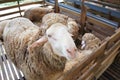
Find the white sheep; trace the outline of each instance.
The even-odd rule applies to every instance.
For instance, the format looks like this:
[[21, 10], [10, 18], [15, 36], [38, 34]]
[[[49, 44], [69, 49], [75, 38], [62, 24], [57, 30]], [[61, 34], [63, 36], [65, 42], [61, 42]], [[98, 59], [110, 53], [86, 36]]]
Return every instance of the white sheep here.
[[75, 44], [70, 34], [65, 27], [66, 26], [60, 23], [56, 23], [50, 26], [50, 28], [48, 28], [44, 36], [41, 35], [41, 30], [30, 21], [28, 19], [24, 18], [14, 18], [16, 19], [12, 19], [7, 25], [4, 30], [3, 36], [4, 40], [5, 49], [7, 53], [7, 54], [17, 67], [22, 70], [27, 80], [56, 80], [61, 73], [62, 75], [63, 69], [64, 71], [66, 61], [67, 59], [70, 60], [76, 57], [77, 53], [75, 52], [77, 52]]
[[57, 13], [50, 13], [46, 14], [44, 17], [43, 15], [42, 21], [42, 25], [41, 26], [43, 29], [43, 33], [47, 32], [46, 31], [52, 24], [57, 23], [61, 23], [65, 25], [66, 25], [68, 32], [72, 34], [70, 35], [72, 35], [74, 39], [78, 38], [78, 36], [79, 32], [78, 34], [79, 29], [78, 25], [75, 20], [63, 14]]

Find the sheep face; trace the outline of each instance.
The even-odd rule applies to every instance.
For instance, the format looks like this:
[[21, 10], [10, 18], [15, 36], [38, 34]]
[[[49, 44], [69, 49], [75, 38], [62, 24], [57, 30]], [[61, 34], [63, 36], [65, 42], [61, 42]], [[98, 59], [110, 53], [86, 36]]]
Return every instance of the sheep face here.
[[82, 36], [82, 41], [81, 45], [82, 43], [81, 49], [91, 50], [95, 50], [98, 46], [99, 48], [100, 43], [101, 45], [101, 40], [94, 35], [95, 34], [89, 33], [85, 33], [83, 37]]
[[59, 55], [59, 56], [63, 56], [67, 58], [68, 60], [76, 57], [76, 49], [77, 49], [75, 44], [71, 36], [71, 35], [67, 30], [65, 26], [66, 25], [64, 25], [60, 23], [56, 23], [52, 25], [50, 26], [52, 27], [48, 28], [48, 31], [47, 29], [46, 34], [48, 38], [48, 40], [50, 43], [54, 52], [55, 53]]

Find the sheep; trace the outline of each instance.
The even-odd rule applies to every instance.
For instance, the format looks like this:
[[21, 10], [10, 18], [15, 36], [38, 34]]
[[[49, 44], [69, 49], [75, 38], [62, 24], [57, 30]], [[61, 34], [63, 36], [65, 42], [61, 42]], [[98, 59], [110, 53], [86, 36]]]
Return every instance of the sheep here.
[[6, 25], [10, 20], [3, 20], [5, 21], [1, 21], [0, 24], [0, 38], [2, 41], [3, 38], [2, 37], [4, 29]]
[[76, 46], [70, 34], [65, 27], [66, 26], [60, 23], [56, 23], [52, 25], [49, 27], [44, 35], [41, 35], [42, 31], [39, 27], [34, 25], [31, 21], [25, 18], [23, 18], [19, 17], [21, 18], [16, 18], [11, 20], [6, 26], [3, 33], [4, 44], [7, 54], [17, 67], [18, 69], [22, 70], [27, 80], [55, 80], [59, 77], [58, 76], [62, 74], [65, 67], [66, 62], [70, 60], [75, 58], [77, 55], [77, 51]]
[[24, 16], [24, 17], [29, 19], [33, 22], [39, 22], [43, 19], [42, 18], [45, 14], [53, 12], [54, 10], [50, 8], [40, 7], [34, 7], [30, 8], [26, 10], [25, 9]]
[[75, 20], [63, 14], [57, 13], [50, 13], [46, 14], [44, 17], [43, 15], [41, 26], [43, 30], [43, 35], [46, 31], [52, 24], [57, 23], [61, 23], [65, 25], [66, 25], [68, 32], [72, 34], [71, 35], [74, 39], [74, 40], [79, 37], [78, 36], [79, 32], [78, 34], [79, 29], [78, 25], [75, 21]]
[[99, 47], [101, 43], [101, 40], [94, 35], [95, 34], [89, 33], [85, 33], [82, 38], [82, 42], [81, 43], [82, 45], [81, 49], [85, 50], [89, 50], [91, 53]]
[[64, 73], [65, 73], [81, 62], [89, 57], [93, 52], [94, 51], [100, 46], [101, 42], [102, 41], [93, 34], [91, 33], [85, 33], [82, 37], [82, 43], [80, 44], [82, 44], [81, 48], [82, 49], [78, 48], [78, 52], [77, 57], [71, 60], [72, 61], [67, 61], [66, 64], [64, 71]]

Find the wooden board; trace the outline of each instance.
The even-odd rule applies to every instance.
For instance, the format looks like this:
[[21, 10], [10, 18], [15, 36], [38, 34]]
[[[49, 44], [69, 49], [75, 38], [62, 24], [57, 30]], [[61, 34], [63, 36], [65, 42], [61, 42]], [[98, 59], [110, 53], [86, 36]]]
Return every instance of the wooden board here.
[[0, 0], [0, 3], [4, 3], [9, 2], [18, 1], [16, 0]]

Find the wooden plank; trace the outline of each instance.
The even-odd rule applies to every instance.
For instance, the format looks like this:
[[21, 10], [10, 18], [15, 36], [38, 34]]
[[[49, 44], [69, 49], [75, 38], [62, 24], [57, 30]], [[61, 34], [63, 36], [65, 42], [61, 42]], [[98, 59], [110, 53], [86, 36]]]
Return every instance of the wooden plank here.
[[101, 40], [103, 40], [108, 36], [102, 35], [99, 33], [95, 31], [92, 31], [93, 34]]
[[113, 53], [108, 57], [106, 58], [107, 60], [107, 62], [103, 64], [98, 68], [97, 72], [95, 72], [95, 75], [97, 79], [98, 79], [103, 72], [111, 65], [116, 55], [118, 55], [115, 53], [117, 52]]
[[111, 36], [109, 42], [113, 42], [117, 40], [120, 40], [120, 27], [117, 31], [116, 29], [116, 33]]
[[9, 13], [0, 15], [0, 17], [9, 15], [14, 14], [25, 11], [23, 10], [19, 11], [11, 12]]
[[101, 0], [99, 1], [110, 3], [118, 5], [120, 4], [120, 0]]
[[77, 65], [72, 69], [60, 77], [58, 80], [73, 80], [77, 79], [77, 77], [81, 76], [81, 73], [80, 73], [82, 69], [83, 69], [90, 63], [98, 56], [102, 54], [100, 53], [103, 53], [106, 46], [107, 42], [105, 42], [98, 48], [100, 49], [98, 49], [86, 59], [82, 62]]
[[90, 25], [91, 24], [86, 24], [86, 28], [91, 29], [89, 30], [93, 30], [101, 34], [101, 35], [108, 36], [112, 36], [110, 35], [114, 34], [115, 31], [108, 31], [110, 30], [106, 31], [108, 30], [105, 31], [105, 29], [98, 26]]
[[9, 18], [2, 20], [0, 20], [1, 21], [7, 20], [19, 17], [22, 17], [20, 15], [18, 16], [14, 16], [16, 17]]
[[115, 63], [120, 64], [120, 51], [119, 49], [119, 54], [117, 55], [115, 59]]
[[[35, 2], [32, 2], [28, 3], [20, 4], [21, 7], [24, 6], [35, 4], [39, 4], [43, 2], [44, 1], [39, 1]], [[14, 6], [7, 7], [1, 8], [0, 7], [0, 11], [3, 10], [14, 8], [18, 7], [18, 5], [16, 5]]]
[[[108, 51], [106, 49], [105, 56], [106, 54], [105, 58], [107, 58], [107, 55], [109, 55], [115, 52], [119, 52], [118, 51], [120, 47], [120, 40], [118, 41], [114, 44], [115, 45], [111, 47]], [[104, 63], [104, 62], [103, 61], [103, 63]]]
[[94, 64], [85, 72], [84, 73], [84, 74], [79, 77], [79, 80], [85, 80], [89, 77], [87, 76], [90, 76], [94, 69], [97, 64], [96, 62], [95, 64]]
[[94, 24], [95, 25], [105, 28], [111, 31], [114, 31], [116, 29], [114, 27], [110, 25], [103, 22], [102, 22], [90, 17], [87, 17], [87, 21]]
[[[120, 18], [114, 15], [116, 14], [110, 12], [107, 14], [103, 13], [99, 11], [96, 11], [92, 9], [90, 9], [87, 11], [93, 14], [98, 15], [102, 17], [107, 18], [109, 20], [116, 22], [120, 22]], [[115, 14], [113, 15], [111, 14]], [[119, 27], [119, 26], [118, 25], [118, 27]]]
[[0, 0], [0, 3], [4, 3], [16, 1], [18, 0]]
[[[96, 80], [96, 78], [95, 78], [93, 73], [92, 73], [85, 79], [88, 80]], [[79, 80], [79, 79], [78, 78], [78, 80]]]
[[[104, 59], [106, 59], [106, 60], [104, 60], [101, 65], [103, 66], [98, 69], [98, 71], [95, 74], [97, 79], [108, 67], [112, 63], [113, 60], [118, 53], [117, 52], [120, 47], [120, 40], [110, 50], [106, 52], [108, 56], [105, 56]], [[109, 56], [109, 53], [111, 56]], [[109, 56], [109, 57], [108, 56]], [[110, 58], [109, 58], [110, 57]], [[111, 59], [111, 60], [110, 60]]]
[[111, 36], [109, 41], [108, 44], [107, 48], [110, 49], [108, 48], [112, 48], [110, 47], [116, 43], [116, 41], [120, 40], [120, 27], [116, 32], [116, 33]]
[[81, 29], [81, 34], [84, 35], [85, 33], [85, 26], [87, 17], [86, 13], [87, 15], [87, 8], [84, 4], [84, 0], [82, 0], [81, 11], [80, 21]]
[[111, 3], [99, 1], [99, 0], [98, 1], [92, 0], [88, 0], [86, 1], [93, 2], [98, 4], [102, 4], [104, 6], [110, 6], [111, 7], [120, 9], [120, 5], [116, 5]]
[[59, 0], [55, 0], [55, 6], [54, 7], [55, 11], [53, 12], [58, 13], [60, 12], [58, 1]]
[[[99, 58], [97, 59], [97, 61], [95, 61], [97, 63], [93, 64], [94, 66], [91, 66], [91, 68], [90, 69], [88, 69], [88, 71], [85, 72], [82, 76], [80, 76], [80, 78], [79, 78], [80, 80], [86, 80], [86, 76], [88, 76], [91, 75], [92, 72], [96, 74], [95, 72], [101, 67], [103, 67], [102, 70], [98, 72], [101, 75], [108, 68], [108, 66], [110, 66], [110, 65], [113, 61], [116, 55], [118, 54], [116, 53], [118, 51], [118, 48], [120, 47], [118, 44], [120, 44], [120, 41], [118, 41], [115, 45], [110, 51], [112, 50], [112, 52], [110, 52], [108, 51], [110, 55], [104, 55], [104, 56], [102, 56], [101, 57], [99, 56]], [[101, 63], [101, 62], [103, 62]], [[104, 67], [103, 67], [104, 66]], [[86, 73], [86, 74], [85, 73]], [[97, 75], [98, 76], [98, 75]], [[98, 77], [97, 77], [98, 78]]]

